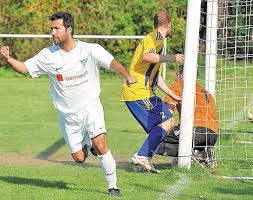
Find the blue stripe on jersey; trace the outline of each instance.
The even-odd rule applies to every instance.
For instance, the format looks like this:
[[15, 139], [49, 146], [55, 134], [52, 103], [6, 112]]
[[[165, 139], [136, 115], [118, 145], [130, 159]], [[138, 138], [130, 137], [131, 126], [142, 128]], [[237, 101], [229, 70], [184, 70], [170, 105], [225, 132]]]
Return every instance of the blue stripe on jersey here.
[[157, 81], [159, 72], [158, 70], [153, 79], [153, 81], [151, 87], [154, 92], [154, 89], [157, 84]]
[[151, 73], [155, 65], [156, 64], [150, 64], [150, 65], [146, 73], [145, 78], [145, 86], [146, 86], [148, 81], [150, 78]]
[[158, 54], [161, 54], [163, 49], [163, 46], [160, 51], [159, 50]]
[[[152, 71], [156, 64], [152, 63], [154, 64], [150, 64], [145, 76], [145, 86], [146, 86], [149, 79], [150, 79], [150, 74], [151, 76]], [[158, 54], [161, 54], [163, 49], [163, 46], [160, 51], [159, 50]], [[154, 82], [155, 81], [153, 81], [152, 86]]]

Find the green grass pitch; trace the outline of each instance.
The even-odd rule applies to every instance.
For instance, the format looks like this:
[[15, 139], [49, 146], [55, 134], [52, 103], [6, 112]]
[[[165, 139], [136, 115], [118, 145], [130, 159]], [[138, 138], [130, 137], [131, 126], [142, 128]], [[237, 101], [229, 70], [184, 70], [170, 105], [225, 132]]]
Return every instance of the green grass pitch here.
[[[8, 200], [19, 199], [31, 200], [33, 199], [40, 200], [50, 199], [54, 200], [85, 199], [90, 200], [113, 199], [108, 196], [102, 171], [99, 166], [97, 159], [91, 155], [85, 164], [76, 164], [71, 160], [70, 155], [62, 139], [58, 126], [57, 113], [54, 109], [50, 97], [48, 80], [44, 78], [34, 80], [27, 78], [0, 78], [0, 170], [0, 199]], [[130, 114], [123, 103], [119, 101], [122, 80], [105, 78], [101, 82], [102, 87], [101, 100], [104, 106], [106, 124], [108, 132], [107, 140], [117, 163], [118, 184], [122, 191], [122, 199], [130, 200], [187, 199], [251, 199], [253, 195], [253, 185], [251, 181], [223, 179], [209, 174], [206, 170], [194, 164], [190, 171], [169, 167], [170, 157], [157, 157], [153, 160], [156, 167], [161, 170], [161, 174], [134, 173], [131, 169], [130, 158], [137, 150], [146, 136], [144, 132]]]

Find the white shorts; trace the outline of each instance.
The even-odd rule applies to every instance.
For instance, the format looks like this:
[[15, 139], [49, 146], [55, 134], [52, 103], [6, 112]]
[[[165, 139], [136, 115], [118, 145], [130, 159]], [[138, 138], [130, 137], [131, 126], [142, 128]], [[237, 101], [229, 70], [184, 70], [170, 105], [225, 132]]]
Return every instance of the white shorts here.
[[91, 139], [103, 133], [106, 133], [104, 118], [104, 114], [102, 105], [99, 99], [95, 99], [95, 100], [91, 102], [76, 113], [63, 113], [59, 112], [59, 125], [64, 138], [66, 143], [70, 150], [72, 154], [82, 149], [86, 144], [88, 149], [92, 146]]

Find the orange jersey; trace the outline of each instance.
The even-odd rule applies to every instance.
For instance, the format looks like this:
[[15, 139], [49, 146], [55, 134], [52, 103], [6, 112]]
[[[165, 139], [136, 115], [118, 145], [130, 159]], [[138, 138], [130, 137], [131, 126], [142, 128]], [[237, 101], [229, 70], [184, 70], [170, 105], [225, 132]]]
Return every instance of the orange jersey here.
[[[215, 107], [215, 103], [213, 98], [211, 94], [197, 83], [196, 84], [196, 96], [195, 101], [194, 122], [194, 127], [206, 127], [210, 129], [216, 133], [218, 132], [218, 123], [216, 118]], [[183, 82], [182, 80], [177, 80], [170, 88], [173, 92], [179, 96], [182, 96]], [[164, 101], [167, 103], [171, 103], [175, 105], [176, 105], [179, 115], [179, 119], [180, 121], [181, 111], [181, 104], [180, 104], [169, 96], [165, 96]]]

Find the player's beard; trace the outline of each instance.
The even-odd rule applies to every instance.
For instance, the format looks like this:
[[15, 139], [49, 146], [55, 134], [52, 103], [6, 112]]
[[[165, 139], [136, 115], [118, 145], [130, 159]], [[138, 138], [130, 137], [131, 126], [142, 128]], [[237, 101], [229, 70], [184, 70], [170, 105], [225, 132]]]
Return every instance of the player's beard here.
[[56, 45], [60, 45], [61, 44], [61, 40], [60, 39], [55, 37], [55, 39], [53, 36], [53, 43]]
[[57, 46], [63, 47], [65, 43], [65, 40], [60, 39], [56, 37], [52, 39], [54, 40], [53, 41], [54, 45], [59, 45]]

